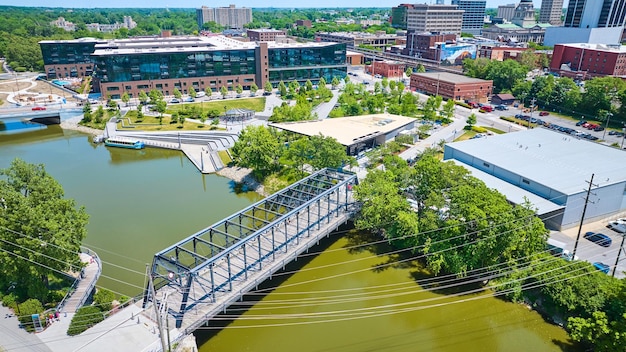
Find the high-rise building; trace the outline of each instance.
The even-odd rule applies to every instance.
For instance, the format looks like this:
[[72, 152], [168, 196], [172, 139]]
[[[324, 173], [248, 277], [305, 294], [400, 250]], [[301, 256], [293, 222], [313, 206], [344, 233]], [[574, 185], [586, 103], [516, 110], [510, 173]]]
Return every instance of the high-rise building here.
[[459, 10], [456, 5], [440, 5], [414, 4], [411, 8], [407, 8], [407, 28], [409, 31], [438, 33], [453, 33], [460, 36], [463, 19], [463, 10]]
[[252, 22], [252, 12], [251, 8], [235, 8], [235, 5], [230, 5], [229, 7], [211, 8], [204, 6], [196, 10], [198, 27], [202, 29], [205, 22], [215, 22], [219, 25], [234, 29], [242, 29], [245, 24]]
[[563, 10], [563, 0], [542, 0], [539, 18], [539, 23], [548, 23], [552, 25], [559, 26], [563, 23], [561, 19]]
[[565, 27], [582, 28], [598, 28], [623, 27], [626, 19], [626, 0], [570, 0], [564, 25]]
[[462, 25], [461, 32], [468, 33], [475, 35], [480, 35], [484, 25], [484, 21], [486, 4], [486, 0], [452, 0], [452, 5], [457, 5], [457, 8], [464, 11], [462, 17]]
[[509, 21], [513, 18], [515, 11], [516, 5], [514, 4], [509, 4], [505, 5], [502, 5], [498, 6], [497, 13], [497, 17], [504, 19], [504, 20]]
[[413, 8], [413, 5], [409, 4], [401, 4], [398, 6], [392, 7], [391, 12], [391, 24], [393, 28], [403, 29], [406, 30], [407, 28], [407, 13], [409, 8]]
[[569, 0], [566, 17], [562, 27], [553, 28], [547, 31], [544, 44], [552, 47], [556, 44], [577, 43], [600, 44], [616, 44], [620, 43], [626, 20], [626, 0]]

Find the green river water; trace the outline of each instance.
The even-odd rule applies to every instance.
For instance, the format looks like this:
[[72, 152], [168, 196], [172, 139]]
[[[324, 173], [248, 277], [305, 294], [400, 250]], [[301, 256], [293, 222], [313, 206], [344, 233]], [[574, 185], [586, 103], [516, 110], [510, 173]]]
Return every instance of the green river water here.
[[[385, 255], [386, 248], [378, 246], [353, 247], [376, 239], [353, 231], [342, 235], [336, 235], [312, 249], [311, 254], [286, 267], [287, 274], [277, 275], [239, 305], [233, 307], [210, 326], [202, 328], [196, 333], [201, 352], [218, 351], [342, 351], [575, 351], [563, 330], [544, 321], [541, 316], [521, 305], [490, 297], [488, 292], [460, 295], [465, 286], [453, 291], [423, 291], [420, 285], [430, 288], [429, 279], [415, 262], [398, 262], [398, 257]], [[145, 282], [145, 264], [151, 261], [153, 254], [259, 199], [256, 193], [235, 191], [231, 181], [215, 175], [201, 175], [181, 153], [156, 149], [126, 150], [93, 145], [85, 135], [51, 126], [47, 129], [18, 134], [0, 135], [0, 168], [8, 167], [13, 158], [20, 157], [28, 162], [45, 164], [46, 170], [62, 184], [68, 197], [85, 206], [90, 218], [85, 245], [97, 251], [106, 265], [99, 285], [127, 295], [138, 295]]]

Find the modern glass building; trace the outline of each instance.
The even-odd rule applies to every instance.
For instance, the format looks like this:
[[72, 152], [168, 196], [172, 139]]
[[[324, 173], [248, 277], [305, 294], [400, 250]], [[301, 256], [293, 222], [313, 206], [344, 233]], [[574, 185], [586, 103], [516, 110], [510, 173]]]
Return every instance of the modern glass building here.
[[103, 41], [92, 38], [82, 38], [77, 40], [50, 40], [39, 42], [43, 57], [46, 75], [48, 79], [59, 79], [73, 77], [82, 77], [92, 75], [94, 66], [91, 56], [95, 49], [95, 45]]
[[[302, 82], [309, 80], [316, 82], [322, 77], [329, 82], [335, 77], [342, 78], [347, 74], [346, 53], [346, 44], [328, 43], [305, 43], [285, 44], [273, 42], [243, 42], [222, 36], [202, 37], [139, 38], [94, 42], [91, 54], [86, 58], [95, 66], [94, 75], [94, 88], [98, 88], [101, 93], [112, 98], [119, 98], [125, 92], [136, 97], [140, 91], [159, 90], [165, 95], [172, 95], [175, 88], [185, 94], [193, 87], [196, 92], [210, 87], [216, 93], [223, 86], [232, 91], [239, 85], [248, 90], [254, 82], [261, 89], [268, 81], [275, 85], [279, 82], [296, 80]], [[45, 43], [41, 43], [45, 60], [53, 59], [46, 54], [68, 49], [43, 50]], [[60, 47], [74, 43], [56, 43]]]

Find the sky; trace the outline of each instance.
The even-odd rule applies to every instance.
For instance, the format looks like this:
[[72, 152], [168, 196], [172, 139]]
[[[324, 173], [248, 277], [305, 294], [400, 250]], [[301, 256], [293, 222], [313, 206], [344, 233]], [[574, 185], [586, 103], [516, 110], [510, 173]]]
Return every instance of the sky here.
[[[342, 8], [349, 7], [392, 7], [402, 3], [435, 3], [435, 0], [384, 0], [380, 1], [344, 0], [339, 3], [335, 0], [309, 0], [301, 2], [295, 2], [291, 0], [215, 0], [211, 1], [207, 0], [190, 0], [182, 2], [173, 0], [134, 0], [130, 2], [127, 0], [106, 0], [102, 1], [84, 0], [0, 0], [0, 5], [39, 7], [87, 8], [126, 8], [130, 7], [139, 8], [164, 8], [168, 7], [173, 8], [198, 8], [202, 6], [216, 7], [227, 6], [234, 3], [237, 7], [268, 7], [291, 8], [296, 4], [300, 7], [337, 7], [339, 4]], [[487, 8], [494, 8], [500, 5], [520, 2], [517, 0], [487, 0]], [[541, 0], [533, 0], [536, 8], [540, 8]], [[450, 4], [451, 0], [445, 0], [445, 4]], [[564, 4], [567, 4], [567, 0], [564, 0]]]

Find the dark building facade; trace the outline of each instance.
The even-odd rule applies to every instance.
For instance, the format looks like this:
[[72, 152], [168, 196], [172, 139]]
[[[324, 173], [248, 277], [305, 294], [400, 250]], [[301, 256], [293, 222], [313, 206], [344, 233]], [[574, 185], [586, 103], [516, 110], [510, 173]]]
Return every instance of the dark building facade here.
[[56, 41], [44, 41], [40, 42], [46, 76], [49, 79], [60, 79], [65, 78], [90, 76], [93, 72], [94, 68], [93, 59], [91, 56], [95, 49], [96, 44], [105, 42], [104, 41], [91, 38], [83, 38], [78, 40]]
[[[243, 42], [221, 36], [202, 37], [137, 38], [94, 43], [90, 55], [83, 55], [84, 61], [92, 66], [94, 88], [98, 88], [101, 93], [112, 98], [119, 98], [125, 92], [135, 97], [142, 91], [159, 90], [165, 95], [172, 95], [175, 88], [186, 94], [192, 86], [197, 92], [209, 88], [216, 92], [223, 87], [233, 90], [239, 85], [248, 90], [253, 83], [262, 88], [268, 81], [274, 83], [295, 80], [302, 82], [309, 80], [316, 82], [322, 77], [327, 81], [331, 81], [333, 77], [343, 77], [347, 74], [346, 53], [346, 44], [328, 43], [308, 43], [286, 44], [270, 42]], [[60, 41], [53, 43], [41, 42], [45, 62], [53, 62], [56, 57], [52, 54], [69, 50], [65, 46], [74, 47], [74, 43]], [[64, 76], [50, 76], [58, 71], [56, 67], [47, 76], [55, 78]], [[77, 71], [76, 78], [88, 75], [85, 69], [83, 74]]]

